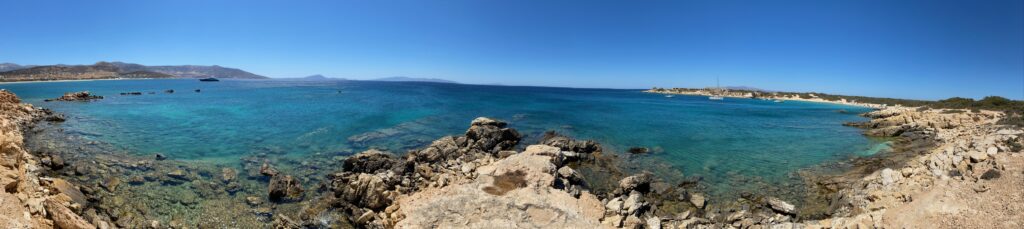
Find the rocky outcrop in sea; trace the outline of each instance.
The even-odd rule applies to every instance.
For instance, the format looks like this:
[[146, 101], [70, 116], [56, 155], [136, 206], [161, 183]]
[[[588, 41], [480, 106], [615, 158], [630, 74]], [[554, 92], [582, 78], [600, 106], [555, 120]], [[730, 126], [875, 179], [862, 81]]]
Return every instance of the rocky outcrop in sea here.
[[102, 99], [104, 97], [92, 94], [88, 91], [82, 91], [80, 92], [70, 92], [66, 93], [62, 96], [54, 99], [45, 99], [44, 102], [59, 101], [73, 101], [86, 102], [94, 100]]

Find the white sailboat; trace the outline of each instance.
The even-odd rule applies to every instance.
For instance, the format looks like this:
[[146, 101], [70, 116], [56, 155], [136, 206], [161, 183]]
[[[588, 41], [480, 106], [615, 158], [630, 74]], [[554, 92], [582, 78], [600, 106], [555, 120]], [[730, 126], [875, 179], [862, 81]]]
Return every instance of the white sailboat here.
[[717, 77], [716, 79], [716, 89], [709, 98], [711, 100], [724, 100], [724, 97], [720, 95], [721, 92], [720, 81]]

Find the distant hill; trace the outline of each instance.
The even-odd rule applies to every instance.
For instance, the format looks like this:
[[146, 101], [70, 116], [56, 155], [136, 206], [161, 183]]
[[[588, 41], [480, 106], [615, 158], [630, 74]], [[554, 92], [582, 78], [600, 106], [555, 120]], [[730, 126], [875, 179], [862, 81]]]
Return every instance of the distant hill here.
[[120, 73], [117, 78], [179, 78], [175, 76], [163, 73], [146, 71], [133, 71], [135, 72]]
[[16, 64], [10, 63], [0, 63], [0, 72], [4, 72], [9, 71], [21, 69], [32, 67], [35, 67], [33, 66], [24, 66]]
[[[49, 80], [109, 79], [116, 78], [206, 78], [210, 77], [223, 78], [254, 79], [266, 79], [266, 77], [247, 72], [242, 70], [217, 66], [200, 66], [194, 65], [172, 66], [148, 66], [136, 64], [117, 62], [99, 62], [93, 65], [55, 65], [28, 67], [23, 66], [19, 69], [0, 72], [0, 81], [24, 81]], [[6, 66], [14, 68], [21, 65], [11, 64]]]
[[111, 64], [115, 65], [125, 72], [140, 71], [146, 71], [157, 72], [176, 76], [182, 78], [207, 78], [211, 77], [220, 78], [251, 79], [267, 79], [268, 77], [263, 76], [244, 71], [239, 69], [222, 67], [217, 65], [208, 66], [192, 65], [162, 66], [148, 66], [137, 64], [118, 62], [112, 62]]
[[304, 77], [303, 78], [303, 79], [314, 80], [325, 80], [329, 78], [322, 75], [318, 74], [315, 75], [312, 75]]
[[306, 77], [286, 78], [278, 78], [276, 79], [289, 80], [311, 81], [336, 81], [349, 80], [344, 78], [338, 78], [325, 76], [318, 74], [314, 74], [316, 75], [304, 76]]
[[399, 76], [395, 76], [397, 77], [390, 77], [375, 79], [371, 81], [381, 81], [404, 82], [424, 82], [445, 83], [459, 83], [457, 82], [448, 80], [433, 78], [419, 78]]
[[171, 78], [175, 76], [160, 73], [144, 71], [122, 72], [118, 67], [109, 63], [101, 62], [94, 65], [61, 65], [41, 66], [26, 68], [3, 72], [0, 72], [0, 81], [22, 81], [45, 80], [61, 80], [84, 79], [100, 79], [123, 78]]

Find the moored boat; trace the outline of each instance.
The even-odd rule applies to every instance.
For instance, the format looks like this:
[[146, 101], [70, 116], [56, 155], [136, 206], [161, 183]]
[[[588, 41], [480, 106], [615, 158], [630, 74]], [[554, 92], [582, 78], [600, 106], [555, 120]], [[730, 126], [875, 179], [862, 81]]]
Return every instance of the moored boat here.
[[218, 79], [214, 78], [210, 77], [212, 78], [207, 78], [199, 79], [199, 81], [206, 82], [215, 82], [219, 81]]

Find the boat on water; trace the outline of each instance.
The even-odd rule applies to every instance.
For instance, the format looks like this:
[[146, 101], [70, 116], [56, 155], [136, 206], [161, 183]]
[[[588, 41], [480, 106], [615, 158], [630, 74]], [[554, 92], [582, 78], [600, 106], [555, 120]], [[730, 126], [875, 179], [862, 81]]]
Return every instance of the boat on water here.
[[674, 95], [665, 95], [666, 98], [670, 98], [674, 97]]
[[215, 82], [219, 81], [218, 79], [214, 78], [210, 77], [212, 78], [207, 78], [199, 79], [199, 81], [206, 82]]
[[716, 89], [709, 98], [709, 100], [724, 100], [724, 97], [720, 95], [724, 93], [722, 93], [722, 89], [720, 86], [720, 81], [717, 77], [716, 80]]
[[781, 103], [784, 101], [780, 100], [777, 99], [773, 101], [776, 103]]

